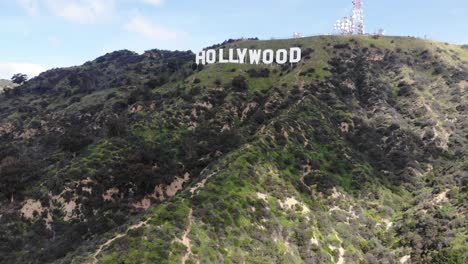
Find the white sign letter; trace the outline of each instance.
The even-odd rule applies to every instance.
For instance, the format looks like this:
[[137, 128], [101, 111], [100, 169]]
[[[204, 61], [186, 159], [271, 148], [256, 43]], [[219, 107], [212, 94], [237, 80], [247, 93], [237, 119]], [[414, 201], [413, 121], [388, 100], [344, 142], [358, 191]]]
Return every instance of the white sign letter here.
[[219, 49], [219, 63], [228, 63], [228, 60], [224, 59], [224, 51], [223, 49]]
[[259, 64], [261, 55], [261, 50], [249, 50], [250, 64]]
[[247, 49], [237, 49], [237, 50], [239, 61], [240, 64], [244, 64], [245, 62], [245, 58], [247, 53]]
[[196, 54], [196, 58], [195, 63], [198, 64], [204, 64], [202, 65], [206, 64], [206, 60], [205, 58], [206, 52], [204, 51], [202, 51]]
[[277, 50], [276, 55], [276, 62], [279, 64], [285, 64], [288, 60], [288, 53], [286, 49], [279, 49], [281, 50]]
[[239, 60], [235, 60], [234, 57], [234, 49], [229, 49], [229, 62], [232, 63], [239, 63]]
[[301, 48], [295, 47], [290, 49], [290, 63], [297, 63], [301, 61], [302, 52], [301, 54]]
[[208, 64], [212, 64], [216, 62], [216, 51], [214, 50], [208, 50], [206, 53], [206, 60]]
[[263, 52], [262, 62], [265, 64], [272, 64], [274, 60], [274, 51], [270, 49], [268, 49]]

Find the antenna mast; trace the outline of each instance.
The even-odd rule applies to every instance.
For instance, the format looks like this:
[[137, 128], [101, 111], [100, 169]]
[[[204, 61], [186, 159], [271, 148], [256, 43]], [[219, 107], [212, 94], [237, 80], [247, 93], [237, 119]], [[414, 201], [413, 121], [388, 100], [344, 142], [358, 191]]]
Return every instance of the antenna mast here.
[[352, 20], [353, 34], [359, 35], [363, 35], [364, 33], [364, 19], [363, 4], [363, 0], [353, 0], [353, 11]]

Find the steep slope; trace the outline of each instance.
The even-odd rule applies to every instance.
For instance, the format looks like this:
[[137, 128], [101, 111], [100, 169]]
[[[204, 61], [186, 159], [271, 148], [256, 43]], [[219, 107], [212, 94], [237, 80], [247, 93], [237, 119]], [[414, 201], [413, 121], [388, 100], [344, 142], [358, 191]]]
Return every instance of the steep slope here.
[[252, 40], [229, 42], [217, 47], [280, 48], [301, 45], [305, 58], [300, 64], [291, 66], [213, 65], [198, 67], [192, 65], [194, 54], [187, 52], [148, 51], [143, 56], [127, 51], [111, 53], [79, 67], [49, 71], [30, 81], [8, 96], [0, 99], [1, 221], [0, 233], [5, 239], [0, 242], [2, 262], [114, 263], [119, 261], [126, 263], [392, 263], [405, 262], [464, 263], [468, 250], [466, 240], [467, 118], [468, 51], [460, 46], [409, 38], [389, 37], [383, 38], [321, 36], [294, 40], [258, 41]]

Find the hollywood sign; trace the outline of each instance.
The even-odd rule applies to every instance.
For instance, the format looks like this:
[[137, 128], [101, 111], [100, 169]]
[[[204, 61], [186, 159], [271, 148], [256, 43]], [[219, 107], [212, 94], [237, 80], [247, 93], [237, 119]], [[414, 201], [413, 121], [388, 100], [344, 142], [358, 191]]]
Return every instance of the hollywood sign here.
[[258, 49], [253, 50], [249, 49], [229, 49], [226, 55], [223, 49], [216, 50], [212, 49], [202, 51], [196, 54], [195, 64], [202, 64], [227, 63], [242, 64], [270, 64], [277, 63], [275, 64], [298, 63], [302, 60], [301, 48], [293, 47], [288, 50], [286, 49], [280, 49], [275, 51], [271, 49], [262, 50]]

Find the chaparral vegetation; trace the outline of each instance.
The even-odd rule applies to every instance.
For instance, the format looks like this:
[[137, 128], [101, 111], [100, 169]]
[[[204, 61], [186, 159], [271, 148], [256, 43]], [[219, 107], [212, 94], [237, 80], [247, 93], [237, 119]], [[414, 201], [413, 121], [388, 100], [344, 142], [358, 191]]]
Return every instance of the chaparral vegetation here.
[[412, 38], [356, 36], [319, 36], [309, 38], [263, 41], [254, 39], [229, 41], [211, 48], [216, 49], [280, 49], [286, 47], [300, 47], [303, 59], [297, 64], [224, 64], [196, 65], [193, 52], [150, 50], [141, 55], [127, 50], [113, 52], [76, 67], [53, 69], [0, 94], [0, 263], [466, 263], [468, 248], [467, 208], [468, 144], [468, 49], [460, 46]]

